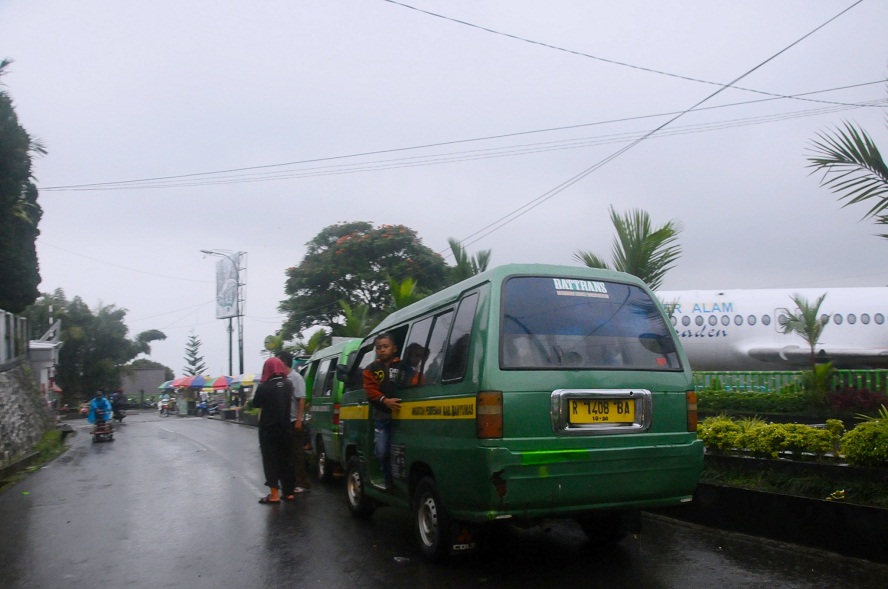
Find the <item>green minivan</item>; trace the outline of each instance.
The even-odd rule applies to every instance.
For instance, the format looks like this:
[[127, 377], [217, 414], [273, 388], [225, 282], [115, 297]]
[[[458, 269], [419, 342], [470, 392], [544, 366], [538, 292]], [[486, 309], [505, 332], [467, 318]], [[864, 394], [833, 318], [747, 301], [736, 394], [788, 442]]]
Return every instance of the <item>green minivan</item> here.
[[[499, 522], [536, 523], [549, 518], [574, 518], [594, 544], [617, 542], [640, 524], [639, 511], [690, 502], [703, 466], [703, 446], [696, 436], [696, 399], [688, 361], [660, 303], [641, 280], [623, 273], [580, 267], [540, 265], [506, 265], [481, 273], [389, 315], [363, 340], [353, 361], [341, 371], [346, 382], [340, 408], [341, 460], [346, 466], [346, 498], [353, 515], [367, 517], [381, 504], [410, 510], [417, 544], [424, 555], [432, 560], [478, 547], [487, 529]], [[400, 380], [401, 409], [393, 413], [391, 450], [392, 486], [386, 486], [374, 450], [373, 410], [362, 387], [362, 372], [374, 359], [374, 337], [387, 332], [401, 351], [401, 372], [413, 375]]]
[[343, 388], [343, 384], [336, 375], [337, 365], [346, 364], [352, 360], [361, 342], [360, 338], [335, 338], [332, 345], [316, 352], [309, 359], [305, 370], [306, 392], [306, 400], [309, 405], [311, 445], [318, 479], [323, 482], [331, 480], [334, 472], [341, 467], [338, 460], [341, 454], [340, 445], [340, 405]]

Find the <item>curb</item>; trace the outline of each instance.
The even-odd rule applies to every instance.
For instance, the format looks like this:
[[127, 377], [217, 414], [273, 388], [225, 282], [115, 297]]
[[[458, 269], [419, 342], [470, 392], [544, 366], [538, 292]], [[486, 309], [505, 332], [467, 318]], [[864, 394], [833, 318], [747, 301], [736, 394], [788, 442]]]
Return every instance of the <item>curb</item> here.
[[888, 564], [888, 509], [749, 490], [735, 487], [700, 483], [694, 493], [694, 501], [687, 505], [656, 510], [654, 513], [704, 526], [732, 531], [826, 550], [847, 556]]

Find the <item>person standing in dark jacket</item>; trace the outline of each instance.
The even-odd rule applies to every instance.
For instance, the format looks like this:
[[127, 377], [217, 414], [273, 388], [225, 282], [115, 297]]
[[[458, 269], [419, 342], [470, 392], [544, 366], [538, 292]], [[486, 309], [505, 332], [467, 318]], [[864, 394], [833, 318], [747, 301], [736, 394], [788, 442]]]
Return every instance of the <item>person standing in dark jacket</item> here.
[[290, 501], [294, 500], [293, 489], [295, 484], [292, 457], [291, 409], [292, 384], [288, 378], [289, 370], [278, 358], [272, 357], [265, 362], [260, 383], [252, 401], [253, 407], [261, 409], [259, 420], [259, 439], [266, 485], [270, 488], [270, 493], [258, 501], [262, 504], [279, 504], [282, 499]]

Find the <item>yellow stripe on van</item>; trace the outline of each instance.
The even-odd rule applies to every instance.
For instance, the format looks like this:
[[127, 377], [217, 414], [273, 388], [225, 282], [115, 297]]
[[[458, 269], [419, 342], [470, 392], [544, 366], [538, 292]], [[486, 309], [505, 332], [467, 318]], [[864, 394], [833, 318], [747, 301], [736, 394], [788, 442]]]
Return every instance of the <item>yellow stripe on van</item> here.
[[464, 398], [415, 401], [401, 401], [401, 410], [393, 414], [394, 418], [402, 420], [425, 419], [474, 419], [476, 414], [476, 399], [472, 397]]
[[350, 420], [368, 419], [369, 415], [369, 405], [362, 405], [360, 406], [344, 406], [340, 408], [340, 420]]

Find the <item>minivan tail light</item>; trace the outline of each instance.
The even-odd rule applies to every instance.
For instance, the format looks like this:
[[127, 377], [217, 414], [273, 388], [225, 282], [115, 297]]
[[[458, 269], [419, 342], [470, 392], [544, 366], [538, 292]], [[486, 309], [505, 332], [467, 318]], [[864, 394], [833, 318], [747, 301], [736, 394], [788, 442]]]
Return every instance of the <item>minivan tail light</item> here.
[[697, 397], [695, 391], [686, 391], [687, 415], [687, 432], [696, 432], [697, 430], [698, 417], [697, 406]]
[[476, 400], [476, 417], [477, 435], [479, 439], [503, 438], [503, 403], [502, 392], [498, 391], [485, 391], [477, 393]]
[[332, 423], [334, 426], [338, 426], [340, 421], [340, 404], [333, 404]]

